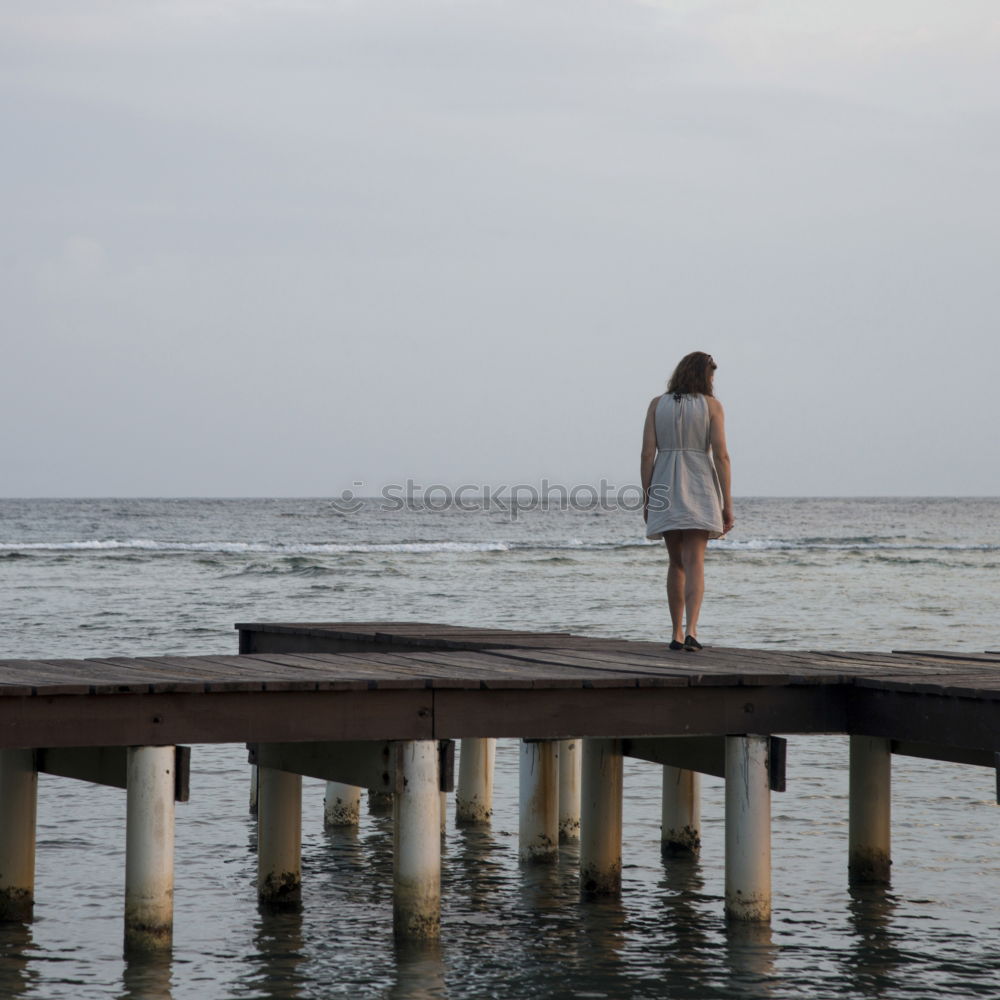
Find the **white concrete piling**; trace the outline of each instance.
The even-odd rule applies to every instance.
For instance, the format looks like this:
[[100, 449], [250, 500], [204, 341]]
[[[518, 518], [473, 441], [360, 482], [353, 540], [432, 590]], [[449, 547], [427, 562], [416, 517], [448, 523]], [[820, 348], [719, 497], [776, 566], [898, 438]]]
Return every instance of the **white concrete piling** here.
[[860, 736], [850, 736], [849, 794], [849, 877], [852, 882], [885, 883], [890, 882], [891, 852], [891, 752], [889, 740]]
[[345, 784], [334, 781], [327, 781], [325, 790], [324, 803], [324, 827], [329, 828], [356, 827], [360, 821], [361, 795], [361, 787]]
[[496, 743], [496, 738], [462, 738], [460, 748], [458, 785], [456, 791], [456, 807], [455, 820], [457, 825], [489, 825], [493, 810], [493, 789]]
[[296, 904], [300, 898], [301, 864], [301, 776], [267, 767], [259, 767], [258, 792], [258, 867], [257, 888], [260, 901], [269, 904]]
[[34, 765], [34, 752], [29, 749], [2, 749], [0, 753], [0, 921], [31, 921], [33, 913], [37, 802], [37, 772]]
[[558, 837], [560, 843], [578, 842], [580, 835], [582, 748], [580, 740], [560, 740], [558, 748], [559, 770], [559, 804]]
[[435, 740], [394, 742], [396, 790], [394, 796], [394, 879], [393, 920], [395, 937], [400, 940], [437, 938], [440, 930], [440, 878], [441, 856], [440, 818], [441, 814], [438, 744]]
[[173, 923], [173, 874], [175, 795], [175, 748], [171, 746], [128, 747], [126, 760], [127, 778], [124, 945], [126, 952], [158, 951], [171, 948]]
[[771, 913], [770, 800], [769, 756], [770, 738], [765, 735], [726, 736], [725, 763], [725, 913], [729, 919], [745, 921], [769, 921]]
[[519, 852], [522, 862], [555, 861], [558, 851], [559, 781], [557, 740], [521, 742], [519, 772]]
[[621, 869], [623, 762], [621, 741], [612, 739], [584, 739], [582, 743], [582, 781], [580, 843], [580, 877], [581, 891], [584, 896], [615, 896], [621, 892]]
[[690, 856], [699, 853], [701, 840], [700, 793], [700, 776], [696, 771], [665, 765], [663, 769], [662, 794], [661, 851], [666, 856]]

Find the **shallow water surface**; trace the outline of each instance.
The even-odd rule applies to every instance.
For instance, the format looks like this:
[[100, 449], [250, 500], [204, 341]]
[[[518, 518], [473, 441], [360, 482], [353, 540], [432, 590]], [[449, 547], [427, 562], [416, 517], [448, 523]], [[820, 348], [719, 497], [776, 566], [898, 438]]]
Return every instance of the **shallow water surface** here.
[[[366, 814], [357, 832], [322, 830], [322, 782], [304, 781], [302, 911], [269, 914], [258, 909], [255, 893], [255, 828], [249, 813], [246, 749], [231, 745], [193, 748], [191, 801], [177, 807], [174, 952], [169, 959], [124, 962], [121, 955], [125, 799], [121, 792], [48, 776], [40, 779], [35, 923], [0, 926], [0, 997], [101, 998], [548, 997], [792, 998], [800, 996], [906, 998], [997, 996], [1000, 871], [995, 776], [990, 770], [904, 758], [893, 761], [893, 885], [852, 891], [846, 882], [847, 742], [843, 737], [789, 737], [787, 793], [773, 795], [774, 920], [770, 928], [727, 927], [722, 917], [723, 785], [703, 778], [703, 850], [697, 862], [660, 859], [658, 767], [626, 762], [624, 888], [620, 902], [580, 903], [575, 848], [564, 849], [557, 865], [524, 867], [517, 862], [517, 743], [499, 743], [494, 823], [489, 830], [446, 829], [443, 859], [443, 930], [439, 946], [396, 949], [391, 938], [391, 823]], [[320, 500], [0, 501], [0, 655], [47, 657], [235, 652], [234, 620], [410, 619], [657, 638], [665, 636], [662, 547], [644, 543], [633, 514], [551, 510], [523, 513], [520, 521], [456, 511], [338, 516]], [[740, 533], [712, 547], [701, 635], [705, 642], [778, 648], [1000, 648], [995, 609], [1000, 546], [982, 527], [1000, 523], [1000, 500], [743, 500]]]

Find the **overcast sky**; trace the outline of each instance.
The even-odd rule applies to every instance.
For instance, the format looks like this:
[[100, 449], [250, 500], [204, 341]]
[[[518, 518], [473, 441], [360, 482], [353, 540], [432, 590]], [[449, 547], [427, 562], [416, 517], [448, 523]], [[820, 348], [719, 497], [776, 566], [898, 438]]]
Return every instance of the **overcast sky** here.
[[706, 349], [718, 360], [716, 392], [726, 407], [736, 495], [1000, 494], [996, 455], [1000, 298], [1000, 9], [995, 0], [753, 0], [393, 2], [5, 0], [0, 8], [3, 390], [0, 400], [0, 495], [330, 495], [361, 481], [369, 494], [390, 482], [636, 482], [643, 412], [683, 353]]

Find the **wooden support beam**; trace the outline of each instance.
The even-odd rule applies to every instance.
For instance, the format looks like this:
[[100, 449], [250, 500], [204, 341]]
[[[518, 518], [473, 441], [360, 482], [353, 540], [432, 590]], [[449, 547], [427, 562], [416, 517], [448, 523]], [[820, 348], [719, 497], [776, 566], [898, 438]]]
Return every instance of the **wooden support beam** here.
[[[687, 737], [674, 737], [627, 739], [622, 741], [624, 756], [665, 765], [670, 767], [724, 778], [726, 774], [726, 736], [709, 736]], [[768, 756], [770, 791], [785, 791], [786, 783], [785, 773], [787, 740], [771, 735]]]
[[[354, 786], [390, 794], [396, 785], [395, 768], [396, 757], [391, 753], [391, 743], [383, 741], [336, 741], [332, 742], [273, 743], [247, 744], [249, 763], [302, 776]], [[454, 787], [454, 741], [439, 741], [439, 771], [441, 778], [441, 791], [452, 791]]]
[[891, 752], [896, 755], [952, 762], [961, 764], [994, 768], [996, 764], [996, 751], [975, 749], [895, 739], [889, 742]]
[[[39, 749], [36, 753], [37, 772], [85, 781], [95, 784], [125, 789], [127, 785], [127, 748], [123, 746], [101, 747], [63, 747]], [[174, 801], [187, 802], [190, 796], [190, 763], [191, 747], [177, 745], [174, 749]]]

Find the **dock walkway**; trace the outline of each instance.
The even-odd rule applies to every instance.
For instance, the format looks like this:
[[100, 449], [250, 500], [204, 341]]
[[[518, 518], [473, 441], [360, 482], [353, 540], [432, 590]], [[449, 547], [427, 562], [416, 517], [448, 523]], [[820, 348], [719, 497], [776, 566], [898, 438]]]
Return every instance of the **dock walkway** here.
[[[259, 888], [278, 896], [297, 887], [295, 789], [287, 780], [310, 774], [343, 784], [396, 790], [398, 823], [419, 858], [396, 857], [398, 870], [412, 863], [432, 881], [439, 847], [427, 846], [428, 795], [443, 787], [441, 741], [462, 740], [462, 762], [477, 760], [490, 776], [490, 741], [504, 736], [523, 739], [521, 857], [538, 859], [555, 850], [559, 772], [566, 792], [582, 768], [582, 885], [596, 891], [616, 891], [620, 869], [620, 762], [625, 755], [662, 763], [683, 790], [664, 812], [664, 828], [677, 834], [676, 846], [697, 845], [696, 773], [742, 774], [744, 801], [731, 804], [744, 823], [743, 840], [769, 852], [769, 804], [761, 796], [783, 786], [779, 734], [842, 733], [851, 740], [851, 867], [855, 876], [888, 877], [888, 763], [893, 752], [996, 768], [1000, 751], [1000, 653], [796, 651], [724, 648], [672, 652], [662, 643], [421, 623], [240, 623], [238, 655], [0, 660], [0, 916], [30, 917], [34, 863], [34, 785], [39, 770], [127, 787], [141, 825], [140, 785], [174, 801], [186, 796], [186, 756], [173, 748], [186, 744], [243, 742], [251, 746], [262, 780], [261, 852]], [[727, 912], [741, 919], [765, 919], [770, 910], [769, 874], [756, 862], [740, 875], [738, 857], [727, 854]], [[405, 934], [435, 933], [435, 904], [405, 902], [397, 881], [397, 926]], [[134, 938], [139, 946], [169, 939], [169, 917], [161, 912], [132, 920], [166, 930]], [[491, 789], [481, 785], [466, 794], [479, 797], [485, 818]], [[139, 881], [167, 877], [160, 869], [134, 875]], [[728, 873], [734, 867], [732, 902]]]

